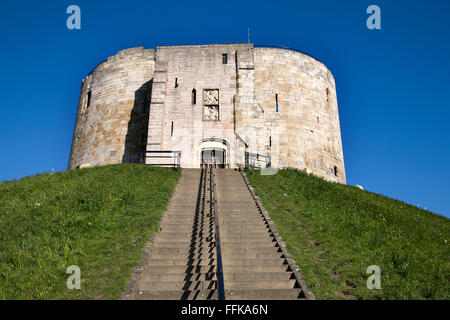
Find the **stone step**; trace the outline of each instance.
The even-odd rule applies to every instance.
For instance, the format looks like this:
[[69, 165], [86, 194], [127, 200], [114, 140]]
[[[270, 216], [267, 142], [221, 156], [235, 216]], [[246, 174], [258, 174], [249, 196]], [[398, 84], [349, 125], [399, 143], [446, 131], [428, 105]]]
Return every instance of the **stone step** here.
[[213, 217], [204, 217], [200, 216], [196, 217], [192, 216], [193, 217], [183, 217], [172, 216], [168, 217], [164, 217], [161, 221], [161, 224], [177, 224], [182, 226], [184, 225], [189, 226], [192, 228], [194, 223], [199, 224], [203, 224], [210, 223], [214, 222], [215, 218]]
[[194, 237], [201, 238], [210, 237], [214, 237], [215, 235], [214, 231], [209, 232], [199, 232], [201, 233], [193, 232], [174, 232], [166, 230], [165, 231], [158, 234], [158, 237]]
[[230, 237], [228, 238], [225, 237], [221, 238], [221, 243], [227, 244], [231, 243], [238, 244], [260, 244], [263, 246], [270, 246], [268, 245], [275, 246], [276, 242], [272, 238], [266, 237], [268, 238], [264, 238], [244, 237], [245, 238], [238, 237], [234, 237], [234, 238]]
[[213, 281], [218, 279], [215, 272], [210, 273], [195, 273], [191, 274], [181, 273], [160, 273], [142, 274], [140, 278], [141, 281]]
[[245, 247], [241, 248], [221, 248], [221, 250], [222, 254], [229, 253], [278, 253], [276, 254], [281, 253], [281, 252], [279, 247], [274, 247], [254, 248], [250, 248]]
[[242, 214], [244, 215], [232, 215], [234, 216], [220, 215], [218, 217], [220, 222], [235, 222], [250, 221], [254, 221], [263, 222], [264, 220], [262, 216], [261, 215], [251, 214], [245, 215], [247, 214]]
[[248, 235], [244, 233], [240, 234], [238, 233], [233, 235], [231, 234], [224, 236], [226, 235], [221, 235], [221, 241], [232, 241], [230, 242], [237, 241], [248, 241], [252, 240], [263, 241], [273, 241], [273, 238], [268, 234]]
[[276, 253], [274, 252], [265, 253], [251, 252], [242, 253], [238, 252], [237, 253], [233, 252], [222, 252], [222, 259], [235, 259], [233, 260], [240, 259], [270, 259], [275, 258], [280, 259], [284, 258], [284, 254], [281, 252]]
[[242, 281], [273, 281], [290, 280], [294, 278], [291, 272], [254, 272], [234, 273], [224, 272], [223, 276], [224, 278], [224, 282], [226, 283], [229, 281], [233, 282]]
[[193, 249], [189, 249], [177, 247], [159, 247], [155, 246], [151, 248], [151, 254], [200, 254], [200, 253], [204, 254], [215, 253], [217, 248], [213, 247], [206, 247]]
[[[161, 224], [160, 227], [162, 232], [173, 233], [177, 232], [180, 233], [190, 233], [192, 234], [209, 233], [213, 232], [215, 229], [215, 225], [213, 224], [200, 224], [196, 225], [192, 224], [189, 226], [185, 225], [167, 224]], [[161, 231], [160, 234], [162, 233]]]
[[169, 242], [171, 243], [165, 242], [158, 242], [157, 245], [160, 248], [181, 248], [189, 252], [190, 249], [196, 250], [202, 248], [206, 249], [209, 248], [215, 248], [215, 242], [197, 242], [190, 244], [192, 243], [186, 242]]
[[187, 224], [178, 224], [178, 227], [176, 224], [170, 223], [172, 224], [166, 224], [160, 225], [161, 229], [161, 231], [163, 231], [169, 235], [173, 233], [184, 234], [189, 234], [193, 235], [209, 233], [214, 232], [216, 226], [212, 223], [202, 224], [195, 224], [191, 223], [189, 228]]
[[256, 213], [260, 211], [254, 211], [258, 208], [253, 204], [238, 204], [234, 205], [234, 204], [221, 203], [218, 208], [219, 215], [220, 214], [236, 213], [236, 212], [245, 214], [246, 213]]
[[201, 225], [193, 227], [194, 226], [186, 227], [188, 226], [178, 225], [179, 226], [173, 225], [161, 225], [160, 227], [161, 231], [160, 234], [163, 232], [173, 233], [176, 232], [183, 233], [187, 233], [189, 232], [195, 234], [206, 233], [210, 233], [214, 232], [216, 226], [212, 225]]
[[143, 272], [150, 274], [153, 273], [186, 273], [184, 274], [207, 273], [216, 272], [218, 268], [214, 265], [190, 265], [192, 266], [184, 265], [172, 265], [168, 266], [166, 265], [160, 266], [148, 265], [144, 265]]
[[215, 259], [216, 257], [216, 253], [214, 249], [214, 252], [208, 253], [170, 253], [162, 254], [150, 252], [149, 259], [153, 259], [151, 258], [158, 259]]
[[265, 230], [261, 228], [242, 229], [234, 230], [234, 232], [232, 228], [225, 228], [227, 229], [220, 228], [220, 235], [228, 235], [239, 234], [252, 236], [255, 235], [266, 235], [270, 236], [272, 233], [269, 232], [269, 229]]
[[296, 284], [296, 279], [290, 280], [278, 280], [272, 279], [274, 280], [269, 280], [263, 281], [265, 280], [247, 281], [224, 281], [225, 289], [262, 289], [260, 290], [267, 289], [293, 289]]
[[197, 212], [195, 211], [199, 208], [198, 207], [196, 204], [190, 205], [186, 205], [170, 204], [168, 210], [169, 213], [172, 210], [179, 210], [183, 212]]
[[231, 208], [229, 207], [224, 207], [218, 208], [218, 211], [220, 215], [252, 215], [250, 214], [256, 215], [260, 215], [261, 213], [256, 206], [252, 207], [248, 207], [244, 210], [240, 207]]
[[[185, 224], [187, 225], [172, 223], [167, 223], [159, 225], [161, 226], [159, 227], [167, 229], [184, 230], [182, 231], [187, 232], [190, 230], [194, 230], [195, 226], [193, 224], [189, 225]], [[212, 228], [212, 224], [205, 224], [204, 223], [203, 228]], [[201, 227], [201, 225], [200, 225], [196, 227], [198, 228], [197, 229]]]
[[193, 197], [188, 197], [182, 196], [184, 197], [176, 197], [172, 198], [169, 204], [169, 208], [177, 207], [190, 208], [197, 208], [203, 205], [203, 202], [198, 202], [197, 196]]
[[182, 237], [178, 236], [179, 237], [168, 237], [161, 233], [155, 238], [155, 245], [159, 245], [159, 243], [164, 242], [177, 242], [194, 243], [198, 243], [215, 242], [215, 235], [211, 233], [209, 235], [204, 233], [200, 236], [194, 235]]
[[[218, 188], [218, 193], [217, 200], [221, 202], [222, 203], [245, 203], [246, 205], [252, 202], [254, 204], [255, 204], [254, 200], [250, 195], [247, 189], [239, 191], [241, 193], [235, 194], [237, 193], [232, 193], [228, 191], [224, 190], [219, 190]], [[249, 196], [242, 197], [241, 194], [245, 194], [246, 192]]]
[[180, 216], [174, 215], [172, 216], [165, 216], [161, 221], [161, 223], [167, 223], [184, 225], [184, 224], [193, 226], [191, 225], [196, 222], [198, 223], [201, 222], [210, 222], [215, 220], [214, 216], [209, 217], [203, 216], [197, 216], [191, 215], [190, 217], [186, 216]]
[[225, 270], [225, 266], [252, 266], [256, 265], [273, 266], [280, 266], [284, 265], [284, 259], [276, 258], [246, 258], [242, 259], [226, 258], [228, 259], [223, 259], [222, 264]]
[[221, 247], [224, 248], [266, 248], [264, 247], [270, 248], [275, 247], [275, 243], [268, 242], [266, 243], [256, 243], [252, 242], [246, 243], [235, 243], [225, 242], [221, 242]]
[[247, 265], [227, 265], [223, 267], [223, 272], [226, 273], [251, 273], [249, 272], [256, 273], [265, 272], [269, 273], [276, 272], [286, 272], [288, 271], [288, 267], [289, 266], [280, 264], [281, 265], [253, 265], [255, 266]]
[[144, 266], [144, 273], [149, 274], [159, 274], [163, 273], [168, 274], [176, 274], [183, 273], [187, 274], [204, 273], [209, 273], [216, 272], [216, 266], [212, 265], [212, 266], [207, 265], [193, 266], [179, 266], [173, 265], [171, 266]]
[[233, 232], [232, 229], [221, 230], [223, 229], [221, 227], [220, 232], [221, 237], [232, 236], [238, 234], [252, 236], [259, 236], [257, 235], [264, 236], [270, 236], [271, 234], [268, 229], [265, 231], [263, 230], [258, 231], [252, 230], [253, 231], [247, 230], [237, 232]]
[[220, 198], [222, 199], [220, 202], [223, 206], [224, 204], [223, 208], [234, 207], [241, 207], [239, 206], [248, 207], [255, 207], [256, 205], [256, 203], [250, 199], [244, 200], [238, 199], [234, 199], [232, 195], [227, 195], [226, 197]]
[[155, 240], [155, 243], [164, 242], [168, 243], [172, 242], [189, 243], [198, 243], [211, 242], [215, 242], [215, 236], [210, 236], [194, 237], [190, 236], [184, 237], [167, 237], [163, 235], [159, 235]]
[[256, 229], [261, 228], [268, 229], [268, 225], [265, 224], [261, 221], [251, 221], [245, 220], [241, 222], [225, 221], [221, 221], [219, 224], [220, 227], [231, 228], [236, 228], [243, 229], [254, 228]]
[[260, 212], [255, 211], [251, 212], [245, 211], [239, 210], [241, 211], [222, 211], [218, 210], [220, 214], [219, 213], [219, 217], [223, 217], [228, 219], [231, 218], [251, 218], [249, 217], [261, 218], [263, 217]]
[[214, 279], [214, 281], [144, 281], [139, 282], [137, 289], [141, 291], [160, 291], [181, 290], [183, 291], [202, 290], [200, 291], [217, 289], [217, 283]]
[[175, 266], [179, 265], [184, 266], [205, 265], [215, 265], [216, 261], [216, 259], [162, 259], [150, 258], [146, 264], [148, 266], [170, 266], [175, 265]]
[[168, 213], [164, 215], [163, 219], [165, 220], [170, 219], [182, 220], [189, 221], [194, 221], [195, 219], [199, 219], [203, 220], [208, 219], [214, 219], [214, 215], [212, 214], [204, 214], [198, 213], [200, 214], [190, 213], [184, 213], [168, 212]]
[[305, 299], [301, 289], [294, 288], [296, 289], [267, 289], [263, 290], [257, 289], [240, 289], [226, 290], [226, 300], [280, 300]]
[[143, 300], [218, 300], [218, 290], [216, 289], [214, 290], [205, 290], [183, 291], [178, 290], [174, 291], [138, 291], [134, 293], [131, 297], [132, 299]]

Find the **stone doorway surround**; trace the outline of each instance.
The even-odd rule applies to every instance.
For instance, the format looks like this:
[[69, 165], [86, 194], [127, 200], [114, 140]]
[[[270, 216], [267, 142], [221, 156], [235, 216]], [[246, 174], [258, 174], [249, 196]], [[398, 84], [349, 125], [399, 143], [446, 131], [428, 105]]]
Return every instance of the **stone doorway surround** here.
[[230, 146], [228, 142], [224, 139], [210, 138], [205, 138], [200, 142], [199, 147], [200, 154], [199, 168], [206, 161], [212, 160], [213, 157], [220, 162], [221, 167], [226, 167], [224, 168], [230, 167]]
[[218, 149], [216, 148], [212, 148], [214, 149], [202, 149], [201, 154], [201, 166], [210, 164], [211, 165], [215, 165], [215, 167], [220, 168], [226, 168], [227, 166], [227, 159], [226, 150], [222, 148]]

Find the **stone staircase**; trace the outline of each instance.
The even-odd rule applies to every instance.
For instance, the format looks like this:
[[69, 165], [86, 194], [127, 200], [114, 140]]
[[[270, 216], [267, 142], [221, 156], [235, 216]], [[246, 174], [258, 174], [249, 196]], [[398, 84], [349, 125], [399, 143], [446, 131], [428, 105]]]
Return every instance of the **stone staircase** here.
[[[213, 172], [209, 169], [183, 169], [182, 177], [176, 187], [168, 208], [161, 223], [161, 230], [156, 236], [139, 277], [125, 295], [124, 299], [154, 299], [158, 300], [185, 299], [189, 300], [200, 299], [216, 299], [220, 297], [229, 300], [245, 300], [260, 299], [275, 300], [304, 299], [305, 295], [286, 258], [264, 217], [257, 205], [240, 172], [229, 169], [218, 169]], [[220, 247], [216, 242], [216, 227], [220, 236]]]
[[283, 300], [303, 298], [302, 291], [285, 257], [258, 208], [239, 171], [229, 170], [215, 170], [215, 176], [221, 245], [225, 293], [227, 300], [247, 300], [256, 299]]

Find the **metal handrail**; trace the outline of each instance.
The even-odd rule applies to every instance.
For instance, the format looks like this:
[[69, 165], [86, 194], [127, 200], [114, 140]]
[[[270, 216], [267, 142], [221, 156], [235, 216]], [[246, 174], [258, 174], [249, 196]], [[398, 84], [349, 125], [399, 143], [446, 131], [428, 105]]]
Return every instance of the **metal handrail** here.
[[215, 228], [216, 243], [217, 263], [217, 280], [218, 288], [219, 300], [225, 300], [225, 292], [223, 274], [223, 268], [221, 250], [219, 223], [218, 206], [216, 188], [215, 179], [215, 175], [214, 170], [212, 166], [210, 166], [210, 175], [211, 191], [213, 195], [214, 210]]
[[[146, 165], [153, 166], [172, 166], [177, 169], [180, 168], [181, 162], [181, 151], [161, 150], [149, 150], [145, 151], [145, 158], [144, 162]], [[173, 163], [147, 163], [147, 159], [174, 159]], [[148, 155], [153, 153], [155, 154], [159, 154], [157, 155]], [[169, 155], [163, 155], [165, 154], [171, 154]]]
[[266, 167], [270, 167], [271, 165], [271, 156], [257, 153], [253, 153], [245, 151], [245, 168], [262, 168], [262, 166], [257, 164], [259, 163], [263, 163], [264, 164], [264, 168]]

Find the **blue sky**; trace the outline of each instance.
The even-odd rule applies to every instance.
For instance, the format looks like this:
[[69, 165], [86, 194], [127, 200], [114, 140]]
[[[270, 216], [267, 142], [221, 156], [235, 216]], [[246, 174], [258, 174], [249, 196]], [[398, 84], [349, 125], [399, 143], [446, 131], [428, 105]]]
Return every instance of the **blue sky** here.
[[[333, 73], [336, 79], [345, 162], [348, 184], [362, 184], [366, 189], [421, 206], [450, 217], [450, 131], [448, 123], [450, 119], [450, 43], [449, 39], [450, 1], [382, 1], [378, 0], [364, 1], [247, 1], [243, 0], [213, 1], [71, 1], [54, 1], [3, 1], [0, 5], [0, 94], [0, 180], [9, 180], [48, 171], [66, 169], [68, 160], [81, 80], [101, 61], [123, 49], [138, 46], [155, 49], [157, 45], [226, 43], [247, 42], [247, 28], [251, 27], [251, 43], [289, 46], [310, 54], [326, 64]], [[81, 7], [81, 30], [67, 30], [66, 25], [66, 9], [71, 3]], [[366, 26], [366, 8], [373, 3], [381, 8], [381, 30], [368, 30]]]

